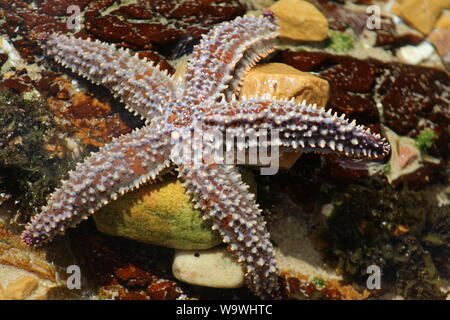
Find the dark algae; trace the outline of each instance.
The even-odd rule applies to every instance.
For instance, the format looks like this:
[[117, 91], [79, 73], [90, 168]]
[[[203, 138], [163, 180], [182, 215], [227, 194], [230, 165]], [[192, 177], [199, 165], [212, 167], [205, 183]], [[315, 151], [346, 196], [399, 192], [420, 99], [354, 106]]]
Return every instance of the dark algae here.
[[409, 299], [442, 299], [446, 296], [440, 291], [438, 286], [443, 284], [441, 279], [449, 275], [448, 259], [449, 255], [450, 219], [448, 206], [440, 207], [430, 201], [425, 191], [411, 191], [404, 185], [398, 190], [387, 184], [380, 183], [375, 177], [360, 185], [354, 184], [348, 186], [341, 192], [335, 194], [334, 209], [327, 222], [328, 228], [323, 235], [329, 246], [326, 253], [329, 261], [344, 275], [364, 285], [367, 278], [367, 266], [378, 265], [382, 271], [382, 279], [381, 290], [385, 285], [394, 287], [396, 293]]
[[66, 152], [65, 141], [58, 137], [58, 125], [53, 121], [53, 116], [47, 105], [42, 99], [34, 98], [29, 99], [19, 94], [14, 94], [7, 91], [0, 91], [0, 188], [12, 193], [12, 199], [22, 213], [37, 211], [45, 203], [46, 197], [59, 183], [73, 160], [70, 155]]

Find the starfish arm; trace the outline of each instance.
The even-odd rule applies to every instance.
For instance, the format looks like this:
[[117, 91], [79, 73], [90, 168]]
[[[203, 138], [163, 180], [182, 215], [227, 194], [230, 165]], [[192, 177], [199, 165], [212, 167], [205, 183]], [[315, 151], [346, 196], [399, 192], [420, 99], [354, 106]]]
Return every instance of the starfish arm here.
[[248, 192], [248, 186], [243, 183], [240, 175], [235, 167], [213, 164], [192, 164], [183, 163], [178, 164], [180, 176], [188, 193], [192, 195], [197, 204], [205, 213], [203, 218], [212, 220], [214, 230], [218, 230], [222, 237], [224, 242], [228, 244], [228, 249], [242, 265], [245, 271], [245, 280], [248, 287], [256, 294], [262, 298], [271, 299], [280, 297], [279, 289], [278, 272], [269, 233], [268, 232], [260, 210], [254, 199], [254, 195]]
[[115, 96], [119, 98], [126, 104], [126, 108], [148, 120], [163, 114], [166, 106], [177, 98], [177, 83], [165, 71], [161, 71], [158, 67], [140, 58], [136, 55], [131, 55], [128, 50], [118, 49], [113, 45], [103, 43], [99, 41], [94, 41], [79, 39], [63, 35], [51, 34], [47, 38], [43, 47], [46, 54], [53, 57], [59, 63], [76, 73], [99, 85], [103, 85], [112, 91]]
[[109, 144], [101, 148], [76, 166], [74, 171], [69, 172], [69, 178], [57, 189], [51, 195], [47, 205], [43, 207], [42, 211], [32, 218], [22, 235], [23, 241], [29, 245], [39, 245], [50, 240], [56, 235], [64, 232], [69, 227], [73, 227], [110, 201], [115, 199], [122, 194], [151, 179], [155, 179], [156, 175], [169, 165], [169, 147], [170, 137], [159, 133], [150, 127], [145, 127], [115, 139]]
[[[273, 146], [284, 146], [307, 152], [311, 151], [327, 153], [336, 153], [350, 158], [370, 160], [381, 160], [386, 158], [390, 151], [390, 145], [385, 139], [360, 125], [356, 125], [355, 121], [351, 122], [342, 115], [338, 116], [329, 110], [320, 109], [313, 105], [308, 105], [304, 102], [300, 104], [294, 101], [282, 101], [272, 100], [268, 96], [239, 101], [233, 99], [229, 102], [222, 102], [214, 104], [204, 112], [203, 123], [206, 129], [216, 129], [222, 132], [229, 130], [234, 131], [235, 135], [245, 135], [249, 129], [258, 130], [265, 129], [269, 132], [277, 132], [278, 136], [273, 142], [268, 139], [268, 143]], [[249, 147], [245, 145], [237, 148]]]
[[195, 48], [189, 61], [185, 77], [186, 86], [184, 95], [190, 105], [198, 105], [216, 101], [227, 89], [227, 94], [237, 90], [243, 76], [257, 61], [266, 56], [274, 50], [275, 39], [278, 35], [278, 28], [271, 17], [239, 17], [232, 21], [220, 24], [203, 37], [199, 45]]

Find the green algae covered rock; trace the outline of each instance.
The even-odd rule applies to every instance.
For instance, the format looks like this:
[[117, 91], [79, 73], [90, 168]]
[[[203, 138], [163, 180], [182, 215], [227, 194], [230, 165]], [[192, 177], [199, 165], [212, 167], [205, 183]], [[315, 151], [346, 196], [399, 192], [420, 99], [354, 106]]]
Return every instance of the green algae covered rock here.
[[172, 248], [189, 250], [206, 249], [216, 246], [222, 242], [219, 234], [211, 229], [211, 223], [202, 219], [202, 211], [194, 208], [194, 204], [191, 200], [190, 196], [186, 195], [184, 187], [175, 177], [165, 177], [163, 182], [146, 185], [121, 197], [117, 200], [112, 202], [95, 214], [94, 219], [98, 229], [102, 232], [111, 235], [124, 237], [143, 242]]

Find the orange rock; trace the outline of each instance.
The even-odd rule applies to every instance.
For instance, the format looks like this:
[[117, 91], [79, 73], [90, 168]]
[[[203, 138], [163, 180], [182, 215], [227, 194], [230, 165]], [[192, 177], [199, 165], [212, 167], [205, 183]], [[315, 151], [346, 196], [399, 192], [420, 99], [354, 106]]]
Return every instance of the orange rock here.
[[308, 2], [300, 0], [281, 0], [272, 5], [269, 10], [273, 11], [278, 20], [278, 24], [280, 25], [280, 37], [301, 41], [320, 41], [325, 39], [328, 35], [328, 23], [325, 17], [315, 6]]
[[444, 9], [450, 9], [450, 0], [429, 0], [425, 1], [421, 0], [396, 0], [396, 2], [392, 8], [393, 13], [404, 19], [408, 24], [425, 34], [429, 34], [435, 25], [439, 17]]
[[17, 300], [23, 300], [32, 295], [34, 291], [38, 288], [39, 284], [38, 280], [35, 278], [30, 276], [26, 276], [16, 280], [9, 284], [5, 291], [5, 294], [8, 299]]
[[329, 85], [327, 81], [312, 74], [300, 71], [288, 65], [280, 63], [271, 63], [257, 66], [251, 70], [244, 76], [240, 94], [240, 96], [257, 96], [265, 94], [269, 94], [276, 99], [289, 99], [294, 98], [299, 104], [304, 100], [310, 104], [316, 104], [320, 107], [325, 106], [328, 100], [329, 90]]

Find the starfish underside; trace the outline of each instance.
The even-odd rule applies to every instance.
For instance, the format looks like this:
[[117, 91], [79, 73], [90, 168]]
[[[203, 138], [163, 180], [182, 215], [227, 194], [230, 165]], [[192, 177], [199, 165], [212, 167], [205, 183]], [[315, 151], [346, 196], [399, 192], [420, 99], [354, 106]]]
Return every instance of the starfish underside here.
[[[234, 166], [208, 161], [187, 161], [174, 152], [179, 142], [173, 139], [173, 132], [192, 133], [197, 126], [222, 132], [231, 131], [241, 137], [250, 129], [262, 129], [279, 132], [279, 139], [269, 142], [272, 147], [282, 146], [303, 151], [330, 152], [349, 157], [372, 160], [381, 159], [389, 152], [389, 144], [378, 135], [328, 111], [292, 101], [279, 101], [267, 96], [237, 99], [233, 96], [238, 92], [244, 74], [259, 60], [272, 52], [279, 30], [272, 16], [259, 17], [239, 17], [233, 21], [220, 24], [203, 37], [191, 56], [183, 81], [177, 81], [154, 65], [112, 45], [55, 34], [48, 36], [44, 45], [44, 51], [58, 62], [91, 81], [109, 88], [126, 106], [146, 120], [146, 126], [113, 140], [77, 165], [68, 178], [51, 196], [46, 206], [28, 224], [22, 236], [23, 241], [29, 245], [40, 245], [85, 219], [110, 201], [142, 184], [153, 180], [171, 165], [176, 166], [187, 191], [204, 213], [204, 218], [212, 221], [213, 229], [218, 230], [230, 251], [244, 268], [246, 285], [261, 298], [280, 298], [279, 275], [269, 234], [257, 203]], [[243, 142], [242, 148], [250, 147], [247, 142]]]

